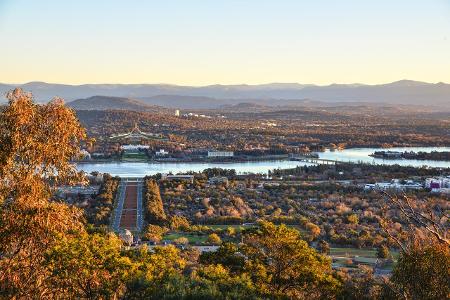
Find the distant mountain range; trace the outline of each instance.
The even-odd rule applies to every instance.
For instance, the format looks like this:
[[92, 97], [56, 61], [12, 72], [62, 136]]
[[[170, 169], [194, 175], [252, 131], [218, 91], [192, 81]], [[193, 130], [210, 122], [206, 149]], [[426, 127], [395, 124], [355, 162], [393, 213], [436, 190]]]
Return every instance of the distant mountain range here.
[[[95, 84], [75, 85], [53, 84], [42, 82], [33, 82], [15, 85], [7, 84], [0, 84], [0, 93], [4, 94], [15, 87], [20, 87], [27, 91], [31, 91], [38, 102], [46, 102], [55, 96], [63, 97], [67, 102], [79, 99], [88, 99], [96, 95], [134, 99], [128, 104], [138, 109], [143, 104], [185, 109], [205, 109], [216, 108], [226, 105], [235, 105], [243, 102], [264, 105], [275, 106], [294, 105], [310, 101], [315, 102], [333, 103], [344, 102], [372, 103], [425, 105], [448, 110], [450, 109], [450, 84], [442, 83], [430, 83], [407, 80], [402, 80], [392, 83], [376, 85], [354, 84], [333, 84], [326, 86], [292, 83], [279, 83], [256, 85], [213, 85], [200, 87], [159, 84]], [[106, 101], [106, 98], [100, 99], [95, 97], [90, 100], [98, 101]], [[71, 105], [82, 105], [83, 101]]]

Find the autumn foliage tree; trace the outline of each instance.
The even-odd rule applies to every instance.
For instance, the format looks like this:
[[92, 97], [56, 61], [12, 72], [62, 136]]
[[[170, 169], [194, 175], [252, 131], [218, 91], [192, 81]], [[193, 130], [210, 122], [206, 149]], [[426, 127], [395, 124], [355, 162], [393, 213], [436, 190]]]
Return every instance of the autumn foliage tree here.
[[167, 220], [166, 214], [165, 214], [158, 184], [155, 179], [147, 179], [145, 182], [145, 217], [146, 221], [150, 224], [160, 225], [164, 224]]
[[396, 229], [388, 218], [381, 218], [381, 225], [385, 232], [400, 250], [399, 259], [393, 270], [393, 274], [388, 285], [395, 297], [406, 299], [448, 299], [450, 295], [450, 242], [448, 237], [449, 227], [448, 203], [446, 202], [442, 205], [427, 202], [420, 199], [413, 199], [405, 195], [400, 197], [387, 195], [387, 207], [395, 210], [404, 221], [404, 225]]
[[336, 294], [340, 286], [340, 282], [334, 277], [331, 268], [331, 262], [329, 258], [318, 253], [314, 249], [310, 248], [306, 242], [301, 239], [299, 232], [284, 225], [277, 226], [269, 222], [263, 221], [259, 225], [256, 230], [250, 231], [244, 234], [243, 246], [239, 249], [247, 258], [246, 264], [244, 268], [255, 283], [257, 289], [264, 293], [279, 297], [286, 296], [290, 298], [311, 299], [331, 297]]
[[391, 279], [391, 286], [398, 296], [408, 299], [448, 299], [450, 296], [450, 248], [442, 243], [435, 242], [431, 243], [425, 243], [416, 241], [415, 244], [410, 246], [407, 251], [401, 251], [398, 262], [395, 267]]
[[82, 222], [82, 211], [61, 203], [49, 201], [53, 187], [57, 184], [80, 182], [82, 177], [69, 160], [79, 155], [79, 147], [81, 142], [86, 140], [85, 130], [80, 126], [74, 112], [64, 106], [62, 100], [56, 99], [45, 105], [34, 104], [31, 94], [16, 89], [6, 95], [9, 101], [7, 106], [0, 114], [0, 280], [0, 289], [3, 295], [16, 298], [51, 297], [51, 291], [48, 287], [49, 270], [44, 267], [44, 252], [55, 244], [60, 237], [84, 230]]
[[83, 233], [73, 237], [62, 237], [60, 241], [45, 253], [46, 258], [45, 265], [50, 271], [48, 279], [51, 284], [53, 294], [57, 295], [62, 299], [65, 294], [68, 298], [85, 299], [117, 299], [119, 295], [124, 293], [126, 279], [133, 267], [132, 261], [121, 254], [122, 241], [115, 234], [110, 234], [103, 236], [99, 234], [91, 234]]

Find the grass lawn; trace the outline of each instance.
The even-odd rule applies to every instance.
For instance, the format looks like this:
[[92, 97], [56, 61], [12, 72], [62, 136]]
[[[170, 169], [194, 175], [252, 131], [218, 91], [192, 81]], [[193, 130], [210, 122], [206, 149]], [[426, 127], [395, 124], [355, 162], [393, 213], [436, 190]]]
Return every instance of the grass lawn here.
[[138, 153], [125, 153], [122, 155], [122, 159], [128, 159], [143, 160], [147, 160], [148, 158], [148, 156], [144, 153], [140, 153], [140, 152]]
[[[256, 225], [228, 225], [224, 224], [222, 225], [204, 225], [214, 229], [220, 229], [225, 230], [229, 227], [235, 228], [238, 233], [244, 229], [247, 229], [256, 227]], [[307, 232], [303, 229], [299, 227], [301, 226], [297, 225], [285, 225], [288, 227], [293, 228], [299, 231], [303, 234], [304, 234]]]
[[368, 249], [348, 248], [331, 248], [330, 251], [330, 255], [335, 256], [339, 256], [352, 257], [357, 256], [361, 257], [376, 258], [377, 254], [376, 255], [377, 251], [374, 249]]
[[[349, 267], [354, 268], [360, 264], [374, 266], [377, 260], [377, 249], [369, 249], [347, 248], [330, 248], [330, 255], [333, 259], [333, 267]], [[394, 264], [390, 263], [386, 263], [382, 269], [387, 270], [392, 270]], [[392, 250], [391, 255], [393, 256], [394, 262], [398, 260], [398, 252]], [[348, 260], [353, 261], [349, 266]]]
[[243, 231], [241, 230], [251, 228], [255, 226], [253, 225], [218, 225], [205, 225], [213, 229], [218, 229], [225, 230], [229, 227], [231, 227], [235, 229], [238, 232]]
[[208, 237], [207, 235], [200, 235], [189, 233], [179, 232], [175, 232], [177, 233], [169, 233], [165, 235], [164, 234], [163, 240], [168, 240], [172, 241], [178, 238], [182, 237], [186, 237], [189, 241], [190, 244], [200, 244], [206, 242], [206, 241]]

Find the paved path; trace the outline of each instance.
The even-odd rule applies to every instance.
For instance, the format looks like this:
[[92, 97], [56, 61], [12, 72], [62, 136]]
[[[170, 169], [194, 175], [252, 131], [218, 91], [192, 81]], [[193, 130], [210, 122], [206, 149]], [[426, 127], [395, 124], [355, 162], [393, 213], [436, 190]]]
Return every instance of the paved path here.
[[119, 230], [120, 221], [124, 203], [125, 196], [126, 184], [122, 179], [119, 185], [117, 196], [117, 206], [115, 209], [113, 223], [112, 225], [113, 231], [118, 232]]
[[143, 179], [139, 178], [122, 178], [119, 188], [117, 199], [117, 206], [115, 210], [113, 222], [112, 226], [114, 231], [118, 232], [122, 229], [141, 232], [143, 225], [143, 197], [142, 193], [143, 187]]
[[137, 221], [136, 228], [137, 226], [137, 231], [142, 231], [143, 223], [144, 222], [143, 215], [143, 181], [139, 181], [138, 183], [137, 198]]

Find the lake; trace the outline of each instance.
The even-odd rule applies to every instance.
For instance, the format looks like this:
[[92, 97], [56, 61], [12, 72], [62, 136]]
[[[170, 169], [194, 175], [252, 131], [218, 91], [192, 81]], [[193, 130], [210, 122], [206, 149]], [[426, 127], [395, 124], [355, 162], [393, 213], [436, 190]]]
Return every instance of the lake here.
[[[208, 168], [214, 168], [235, 169], [238, 174], [253, 173], [261, 173], [266, 174], [268, 170], [290, 168], [294, 168], [300, 165], [312, 165], [307, 163], [296, 161], [283, 160], [281, 161], [259, 161], [224, 163], [182, 162], [178, 163], [166, 162], [162, 163], [156, 162], [149, 163], [143, 162], [118, 162], [96, 163], [81, 163], [77, 165], [78, 169], [89, 173], [93, 171], [97, 171], [103, 173], [109, 173], [114, 176], [127, 177], [142, 177], [148, 175], [153, 175], [159, 173], [184, 173], [190, 171], [200, 172]], [[374, 148], [354, 148], [341, 150], [321, 152], [318, 153], [320, 158], [349, 162], [356, 162], [361, 161], [366, 163], [385, 164], [389, 165], [394, 164], [419, 167], [425, 165], [432, 167], [450, 168], [450, 162], [438, 161], [404, 160], [388, 160], [367, 156], [373, 152], [388, 149]], [[417, 152], [421, 151], [425, 152], [438, 151], [450, 151], [450, 147], [406, 147], [402, 148], [390, 148], [391, 151], [413, 151]]]
[[159, 173], [184, 173], [190, 171], [200, 172], [208, 168], [212, 168], [235, 169], [238, 174], [253, 173], [261, 173], [266, 174], [270, 170], [278, 168], [294, 168], [299, 165], [304, 165], [305, 163], [295, 161], [283, 160], [281, 161], [255, 161], [247, 162], [225, 163], [185, 162], [176, 163], [170, 162], [153, 162], [149, 163], [143, 162], [118, 162], [96, 163], [81, 163], [77, 165], [78, 169], [89, 173], [93, 171], [98, 171], [102, 173], [108, 173], [114, 176], [127, 177], [142, 177], [148, 175], [153, 175]]
[[442, 161], [418, 160], [392, 159], [372, 158], [374, 157], [368, 156], [376, 151], [381, 151], [386, 150], [403, 152], [407, 151], [420, 152], [427, 152], [436, 151], [441, 152], [446, 151], [450, 151], [450, 147], [394, 147], [389, 149], [377, 148], [354, 148], [341, 150], [321, 152], [318, 153], [320, 158], [349, 162], [356, 162], [360, 161], [365, 163], [369, 163], [390, 165], [397, 164], [403, 166], [409, 166], [420, 167], [425, 165], [431, 167], [450, 168], [450, 162]]

